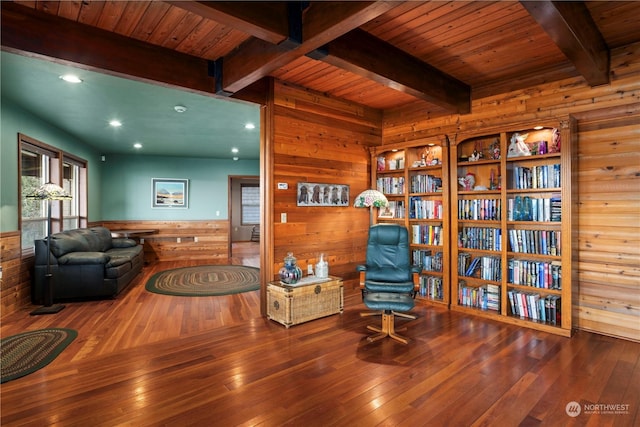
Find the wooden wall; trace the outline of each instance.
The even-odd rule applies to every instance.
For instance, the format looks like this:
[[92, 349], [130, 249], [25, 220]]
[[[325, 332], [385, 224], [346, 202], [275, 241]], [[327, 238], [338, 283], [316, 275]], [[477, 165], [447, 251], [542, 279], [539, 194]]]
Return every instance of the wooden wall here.
[[22, 306], [29, 304], [31, 301], [31, 279], [30, 272], [33, 266], [34, 261], [33, 256], [26, 260], [21, 259], [21, 240], [20, 231], [0, 233], [0, 264], [2, 267], [2, 278], [0, 281], [0, 315], [12, 313]]
[[[272, 151], [273, 159], [273, 244], [274, 248], [273, 271], [277, 274], [287, 253], [292, 252], [305, 273], [308, 262], [316, 263], [318, 255], [323, 252], [328, 256], [330, 274], [340, 276], [353, 286], [357, 285], [356, 265], [364, 261], [367, 232], [369, 224], [369, 210], [351, 207], [354, 197], [369, 187], [370, 178], [368, 146], [381, 144], [381, 112], [354, 104], [329, 98], [317, 93], [276, 82], [274, 89], [273, 116], [274, 123]], [[296, 203], [297, 182], [344, 184], [350, 186], [350, 207], [298, 207]], [[288, 190], [277, 190], [277, 183], [288, 183]], [[281, 223], [281, 213], [287, 213], [287, 223]]]
[[470, 115], [432, 118], [418, 105], [384, 113], [383, 144], [392, 143], [446, 133], [455, 136], [456, 131], [502, 125], [517, 121], [572, 114], [578, 119], [578, 190], [580, 205], [578, 216], [579, 231], [578, 300], [574, 300], [574, 316], [577, 328], [640, 341], [640, 43], [619, 49], [612, 53], [612, 84], [589, 88], [580, 77], [538, 86], [528, 89], [475, 100]]
[[209, 220], [205, 221], [105, 221], [101, 224], [111, 230], [151, 229], [158, 230], [152, 235], [144, 236], [144, 246], [145, 262], [193, 260], [204, 260], [216, 264], [225, 264], [229, 262], [230, 241], [229, 224], [228, 220]]

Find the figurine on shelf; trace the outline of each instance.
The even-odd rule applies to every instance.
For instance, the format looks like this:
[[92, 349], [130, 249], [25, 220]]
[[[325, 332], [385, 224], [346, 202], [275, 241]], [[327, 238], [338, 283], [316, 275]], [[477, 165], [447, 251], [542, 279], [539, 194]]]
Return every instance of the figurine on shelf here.
[[472, 191], [474, 187], [475, 183], [475, 176], [471, 173], [467, 173], [465, 177], [459, 178], [458, 179], [459, 184], [462, 186], [464, 191]]
[[498, 183], [495, 178], [495, 173], [493, 169], [491, 169], [490, 172], [490, 189], [492, 190], [496, 190], [498, 187]]
[[552, 138], [552, 142], [550, 147], [548, 147], [550, 153], [556, 153], [561, 151], [561, 135], [559, 129], [555, 128], [553, 129]]
[[495, 160], [501, 160], [500, 143], [498, 139], [497, 138], [491, 145], [491, 158]]
[[514, 133], [511, 139], [507, 155], [508, 158], [526, 156], [530, 156], [531, 154], [529, 147], [526, 145], [525, 141], [529, 134], [524, 134]]
[[433, 160], [433, 155], [431, 152], [431, 148], [429, 147], [425, 147], [422, 149], [421, 158], [421, 166], [424, 166], [431, 165]]

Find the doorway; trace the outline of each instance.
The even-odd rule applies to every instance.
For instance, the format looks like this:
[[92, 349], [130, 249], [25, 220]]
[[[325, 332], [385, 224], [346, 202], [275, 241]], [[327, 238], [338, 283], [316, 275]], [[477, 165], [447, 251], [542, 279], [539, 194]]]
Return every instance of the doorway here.
[[229, 236], [231, 259], [244, 265], [259, 267], [260, 247], [260, 176], [229, 176], [229, 210], [228, 215], [230, 227]]

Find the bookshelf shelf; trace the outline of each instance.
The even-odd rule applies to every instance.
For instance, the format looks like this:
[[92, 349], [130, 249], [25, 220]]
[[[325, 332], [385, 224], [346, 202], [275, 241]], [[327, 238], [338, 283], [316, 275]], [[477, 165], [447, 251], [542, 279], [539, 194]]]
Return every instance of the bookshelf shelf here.
[[[452, 216], [450, 225], [452, 237], [450, 261], [451, 309], [565, 336], [572, 334], [572, 300], [577, 282], [573, 265], [577, 248], [576, 226], [577, 198], [575, 138], [575, 120], [568, 115], [538, 123], [516, 123], [509, 129], [485, 135], [468, 132], [457, 136], [455, 146], [450, 147], [450, 171]], [[530, 151], [530, 156], [520, 151], [514, 156], [510, 147], [523, 145]]]
[[381, 147], [373, 148], [371, 152], [372, 160], [372, 185], [384, 194], [395, 209], [400, 203], [405, 211], [403, 217], [377, 217], [376, 222], [380, 223], [389, 222], [405, 224], [410, 234], [410, 253], [414, 264], [423, 266], [420, 276], [421, 289], [416, 298], [420, 302], [446, 305], [450, 304], [450, 292], [449, 273], [450, 263], [449, 224], [450, 220], [449, 203], [450, 192], [448, 183], [449, 175], [449, 159], [448, 142], [444, 136], [442, 140], [435, 138], [423, 139]]

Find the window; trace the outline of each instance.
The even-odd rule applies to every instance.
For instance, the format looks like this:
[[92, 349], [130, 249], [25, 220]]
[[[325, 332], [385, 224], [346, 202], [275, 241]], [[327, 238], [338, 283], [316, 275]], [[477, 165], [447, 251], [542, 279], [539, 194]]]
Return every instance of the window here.
[[241, 184], [241, 221], [242, 225], [252, 225], [259, 224], [260, 220], [260, 189], [258, 185], [252, 184]]
[[51, 233], [81, 227], [87, 227], [87, 193], [86, 188], [87, 172], [86, 161], [69, 155], [25, 135], [19, 134], [20, 152], [20, 210], [22, 242], [22, 250], [28, 252], [33, 250], [35, 240], [44, 238], [48, 235], [47, 224], [47, 203], [39, 200], [30, 200], [25, 197], [42, 185], [48, 182], [56, 183], [66, 189], [74, 199], [64, 202], [60, 211], [60, 202], [52, 202], [52, 212]]

